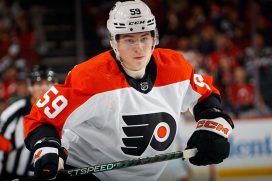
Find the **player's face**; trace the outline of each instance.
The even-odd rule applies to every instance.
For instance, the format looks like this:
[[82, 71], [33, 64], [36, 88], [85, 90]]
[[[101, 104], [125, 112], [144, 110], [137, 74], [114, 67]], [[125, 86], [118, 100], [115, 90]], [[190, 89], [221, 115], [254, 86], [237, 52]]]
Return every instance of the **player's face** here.
[[150, 59], [152, 52], [152, 47], [154, 40], [154, 38], [152, 37], [150, 32], [143, 32], [141, 33], [137, 33], [120, 35], [120, 37], [118, 41], [117, 42], [117, 48], [119, 52], [120, 58], [125, 67], [129, 69], [129, 70], [133, 70], [135, 71], [140, 70], [146, 66]]
[[29, 87], [29, 89], [33, 102], [35, 102], [50, 88], [53, 84], [53, 83], [47, 80], [43, 80], [35, 82], [32, 86]]

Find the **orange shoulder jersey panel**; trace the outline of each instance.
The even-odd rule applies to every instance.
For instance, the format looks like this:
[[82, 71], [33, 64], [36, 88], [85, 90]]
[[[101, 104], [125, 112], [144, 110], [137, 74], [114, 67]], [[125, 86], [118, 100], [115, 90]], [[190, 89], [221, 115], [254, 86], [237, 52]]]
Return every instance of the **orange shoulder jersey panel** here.
[[70, 72], [68, 77], [65, 82], [66, 86], [70, 86], [74, 88], [78, 88], [88, 92], [88, 94], [92, 91], [91, 93], [94, 94], [108, 91], [126, 87], [129, 87], [129, 85], [126, 81], [124, 74], [120, 70], [113, 57], [111, 56], [110, 51], [108, 51], [94, 57], [89, 60], [78, 65], [74, 67], [74, 69]]
[[155, 59], [157, 67], [157, 76], [155, 84], [155, 86], [162, 86], [186, 80], [189, 80], [193, 72], [193, 68], [192, 68], [191, 64], [188, 63], [181, 54], [176, 51], [169, 49], [156, 48], [153, 53], [153, 55]]
[[91, 97], [96, 94], [108, 91], [122, 88], [129, 87], [124, 75], [119, 69], [119, 68], [112, 56], [110, 55], [110, 51], [107, 51], [80, 64], [74, 67], [69, 73], [65, 81], [64, 85], [57, 84], [49, 89], [32, 108], [31, 113], [25, 117], [24, 122], [24, 132], [25, 138], [33, 130], [42, 124], [49, 124], [54, 125], [58, 132], [61, 138], [62, 128], [65, 122], [68, 117], [75, 109], [81, 105]]
[[218, 90], [213, 86], [212, 79], [210, 76], [204, 75], [194, 74], [194, 70], [191, 64], [186, 60], [184, 58], [179, 52], [169, 49], [156, 48], [153, 53], [153, 55], [155, 58], [156, 63], [157, 67], [157, 76], [155, 84], [155, 86], [162, 86], [167, 85], [173, 83], [189, 80], [191, 85], [192, 89], [201, 95], [200, 99], [197, 101], [200, 101], [205, 98], [209, 96], [211, 93], [220, 94]]

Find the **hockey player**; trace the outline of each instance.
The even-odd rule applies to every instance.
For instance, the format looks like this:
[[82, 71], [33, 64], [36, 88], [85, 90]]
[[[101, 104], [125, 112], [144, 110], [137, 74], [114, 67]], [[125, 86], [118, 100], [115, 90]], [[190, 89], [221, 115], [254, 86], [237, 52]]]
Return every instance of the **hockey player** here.
[[[187, 143], [187, 148], [198, 148], [198, 154], [189, 160], [192, 164], [199, 165], [218, 164], [228, 157], [230, 149], [228, 138], [234, 126], [230, 117], [222, 111], [220, 104], [220, 95], [218, 90], [213, 86], [211, 77], [195, 74], [192, 66], [178, 52], [167, 49], [155, 48], [159, 41], [155, 18], [146, 4], [139, 0], [131, 1], [117, 2], [110, 12], [107, 27], [110, 33], [112, 49], [100, 54], [74, 67], [69, 73], [63, 85], [56, 85], [50, 88], [37, 102], [33, 107], [30, 114], [26, 116], [24, 121], [25, 133], [25, 144], [34, 154], [34, 168], [36, 176], [46, 179], [54, 179], [58, 172], [58, 165], [62, 165], [64, 160], [60, 154], [61, 145], [68, 149], [68, 157], [65, 163], [71, 167], [81, 168], [87, 166], [161, 154], [171, 152], [176, 133], [183, 130], [177, 127], [177, 121], [181, 113], [189, 109], [194, 116], [197, 123], [196, 129]], [[149, 165], [145, 165], [104, 172], [94, 173], [97, 180], [156, 180], [164, 169], [166, 162], [160, 162]]]
[[3, 111], [0, 117], [0, 142], [1, 146], [0, 151], [0, 166], [1, 164], [0, 173], [0, 180], [11, 180], [17, 178], [23, 178], [33, 174], [33, 172], [29, 171], [29, 167], [32, 160], [31, 152], [25, 147], [24, 141], [23, 120], [24, 116], [30, 113], [31, 107], [39, 98], [39, 97], [45, 93], [56, 80], [54, 73], [52, 70], [45, 66], [35, 66], [30, 73], [28, 81], [28, 86], [29, 94], [26, 98], [18, 100], [11, 105]]

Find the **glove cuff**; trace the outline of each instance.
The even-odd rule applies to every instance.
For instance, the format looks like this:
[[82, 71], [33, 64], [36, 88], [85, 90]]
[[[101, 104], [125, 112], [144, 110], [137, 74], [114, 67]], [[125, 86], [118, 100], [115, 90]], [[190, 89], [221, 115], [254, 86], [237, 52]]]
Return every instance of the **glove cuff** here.
[[35, 143], [33, 151], [34, 151], [33, 162], [34, 164], [42, 157], [47, 154], [55, 154], [59, 155], [59, 151], [61, 147], [61, 146], [58, 140], [54, 138], [49, 137], [45, 137]]
[[58, 148], [50, 147], [40, 147], [42, 148], [38, 148], [34, 153], [33, 160], [34, 166], [36, 162], [45, 155], [48, 154], [55, 154], [59, 155], [59, 153]]
[[229, 137], [232, 131], [232, 127], [231, 126], [224, 118], [220, 117], [213, 119], [202, 119], [197, 122], [196, 130], [205, 130], [213, 132], [222, 136], [226, 138], [230, 138]]

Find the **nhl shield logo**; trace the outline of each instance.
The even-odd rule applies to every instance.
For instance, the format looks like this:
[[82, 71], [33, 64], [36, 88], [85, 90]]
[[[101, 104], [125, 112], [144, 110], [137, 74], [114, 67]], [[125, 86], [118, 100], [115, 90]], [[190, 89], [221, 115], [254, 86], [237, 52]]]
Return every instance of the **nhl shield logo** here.
[[148, 88], [148, 83], [146, 82], [142, 82], [140, 83], [141, 89], [142, 91], [146, 91]]

